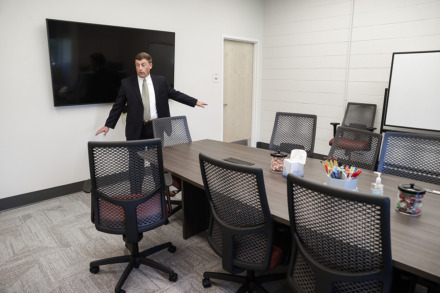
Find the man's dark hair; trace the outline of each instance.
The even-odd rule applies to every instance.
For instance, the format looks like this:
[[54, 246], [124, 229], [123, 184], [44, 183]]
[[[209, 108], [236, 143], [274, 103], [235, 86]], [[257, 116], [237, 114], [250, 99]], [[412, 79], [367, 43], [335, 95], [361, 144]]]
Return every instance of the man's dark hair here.
[[139, 60], [146, 59], [151, 65], [152, 63], [152, 58], [150, 54], [149, 56], [149, 54], [145, 52], [141, 52], [136, 55], [135, 60]]

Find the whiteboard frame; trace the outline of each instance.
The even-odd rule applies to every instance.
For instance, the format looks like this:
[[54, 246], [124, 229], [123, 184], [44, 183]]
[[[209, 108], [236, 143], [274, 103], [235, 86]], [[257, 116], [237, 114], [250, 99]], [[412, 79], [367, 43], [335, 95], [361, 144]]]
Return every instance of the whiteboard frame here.
[[[403, 131], [416, 132], [431, 133], [440, 134], [440, 128], [433, 128], [413, 127], [406, 125], [393, 124], [386, 121], [389, 113], [389, 103], [390, 93], [392, 93], [392, 85], [393, 69], [395, 69], [395, 56], [403, 54], [416, 54], [435, 53], [440, 55], [440, 50], [435, 50], [431, 51], [425, 51], [403, 52], [394, 52], [393, 54], [390, 72], [390, 77], [389, 82], [388, 89], [384, 98], [384, 103], [382, 121], [381, 131]], [[421, 119], [423, 117], [423, 113], [418, 115]], [[440, 125], [436, 127], [440, 127]], [[395, 102], [395, 100], [392, 101]]]

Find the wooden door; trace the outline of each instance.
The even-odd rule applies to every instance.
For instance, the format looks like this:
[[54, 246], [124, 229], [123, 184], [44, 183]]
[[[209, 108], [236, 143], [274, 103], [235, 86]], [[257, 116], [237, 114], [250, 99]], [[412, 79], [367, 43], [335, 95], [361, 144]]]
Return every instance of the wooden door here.
[[250, 143], [252, 131], [252, 108], [253, 86], [253, 77], [254, 43], [226, 40], [224, 40], [224, 79], [223, 98], [224, 102], [223, 107], [223, 141], [228, 142], [246, 141], [246, 145]]

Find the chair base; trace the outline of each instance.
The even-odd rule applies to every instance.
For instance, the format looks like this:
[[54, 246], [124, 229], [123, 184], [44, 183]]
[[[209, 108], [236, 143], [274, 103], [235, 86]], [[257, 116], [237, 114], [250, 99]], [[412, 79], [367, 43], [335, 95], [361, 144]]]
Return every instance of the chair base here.
[[202, 282], [205, 289], [211, 286], [210, 278], [227, 281], [238, 283], [242, 283], [242, 285], [237, 291], [237, 293], [242, 292], [269, 292], [260, 284], [273, 281], [281, 280], [286, 278], [286, 273], [281, 273], [266, 275], [259, 276], [255, 276], [255, 271], [249, 269], [246, 276], [237, 275], [224, 273], [210, 272], [205, 272], [203, 275], [204, 278]]
[[[170, 216], [178, 212], [178, 211], [182, 209], [182, 206], [181, 201], [175, 201], [171, 200], [171, 207], [169, 215]], [[172, 205], [177, 205], [174, 207], [172, 207]]]
[[169, 275], [169, 280], [174, 282], [177, 281], [178, 275], [172, 269], [152, 260], [147, 257], [166, 248], [167, 248], [169, 252], [173, 253], [176, 251], [176, 247], [172, 245], [171, 241], [163, 244], [147, 249], [139, 253], [138, 243], [126, 243], [126, 247], [130, 250], [130, 255], [126, 255], [108, 258], [100, 260], [90, 262], [90, 272], [96, 275], [99, 271], [99, 266], [103, 265], [121, 263], [129, 262], [118, 282], [115, 288], [115, 293], [121, 293], [125, 292], [122, 288], [123, 285], [133, 268], [139, 268], [140, 264], [143, 264], [150, 267], [163, 272]]

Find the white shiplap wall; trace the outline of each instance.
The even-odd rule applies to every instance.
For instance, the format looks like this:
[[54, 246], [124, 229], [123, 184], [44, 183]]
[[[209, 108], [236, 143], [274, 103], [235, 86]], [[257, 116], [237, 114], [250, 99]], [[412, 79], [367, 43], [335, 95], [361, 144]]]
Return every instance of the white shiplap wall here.
[[317, 114], [318, 122], [315, 152], [326, 155], [329, 150], [328, 141], [332, 135], [331, 121], [342, 122], [346, 101], [373, 103], [378, 105], [375, 124], [379, 129], [382, 112], [384, 90], [388, 85], [392, 52], [436, 50], [440, 50], [440, 0], [435, 0], [293, 0], [265, 1], [265, 16], [263, 45], [262, 90], [260, 109], [260, 125], [259, 140], [269, 142], [276, 111]]

